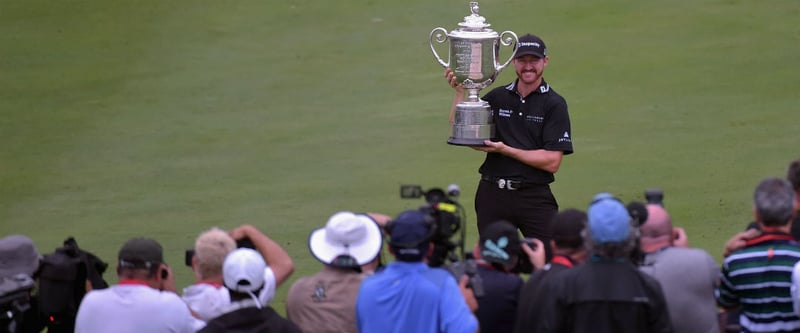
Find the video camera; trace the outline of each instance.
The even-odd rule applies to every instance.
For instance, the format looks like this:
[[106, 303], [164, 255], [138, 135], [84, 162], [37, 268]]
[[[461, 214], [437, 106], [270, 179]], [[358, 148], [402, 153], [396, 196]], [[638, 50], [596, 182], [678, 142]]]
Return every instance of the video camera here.
[[34, 287], [35, 283], [33, 279], [29, 276], [24, 274], [18, 274], [10, 277], [0, 277], [0, 332], [17, 332], [17, 327], [22, 321], [23, 313], [27, 311], [31, 308], [31, 291]]
[[[400, 189], [400, 196], [404, 199], [411, 199], [424, 198], [426, 203], [418, 209], [432, 217], [436, 225], [436, 230], [431, 240], [434, 246], [433, 254], [428, 259], [428, 265], [432, 267], [440, 267], [448, 261], [455, 262], [464, 257], [464, 249], [465, 231], [461, 224], [465, 219], [465, 213], [463, 208], [455, 199], [461, 193], [457, 185], [451, 184], [446, 192], [440, 188], [432, 188], [424, 191], [420, 185], [402, 185]], [[460, 235], [456, 240], [450, 239], [460, 231]]]
[[[460, 194], [460, 189], [455, 183], [448, 186], [446, 193], [442, 188], [432, 188], [425, 191], [420, 185], [403, 185], [400, 189], [400, 197], [406, 199], [424, 198], [427, 203], [419, 209], [430, 215], [436, 224], [436, 231], [431, 240], [434, 246], [433, 254], [428, 258], [428, 266], [433, 267], [439, 267], [444, 266], [458, 281], [464, 274], [469, 277], [468, 286], [472, 289], [475, 296], [480, 297], [484, 295], [483, 281], [478, 273], [477, 265], [471, 252], [464, 253], [465, 229], [462, 225], [466, 219], [465, 209], [455, 200]], [[452, 239], [458, 233], [458, 238]]]

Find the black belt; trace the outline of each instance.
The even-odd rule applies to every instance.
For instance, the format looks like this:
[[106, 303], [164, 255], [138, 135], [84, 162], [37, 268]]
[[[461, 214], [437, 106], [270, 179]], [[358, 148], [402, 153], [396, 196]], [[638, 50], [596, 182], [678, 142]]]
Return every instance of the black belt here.
[[512, 191], [519, 190], [524, 188], [533, 186], [533, 183], [527, 183], [523, 181], [515, 179], [510, 179], [501, 177], [497, 177], [481, 174], [481, 180], [489, 182], [495, 184], [498, 188]]

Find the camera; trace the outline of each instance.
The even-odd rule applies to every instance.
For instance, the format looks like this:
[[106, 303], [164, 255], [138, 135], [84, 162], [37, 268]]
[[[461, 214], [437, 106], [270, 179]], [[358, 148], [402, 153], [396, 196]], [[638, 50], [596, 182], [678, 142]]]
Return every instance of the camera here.
[[[245, 248], [256, 249], [254, 244], [250, 238], [244, 238], [236, 241], [237, 248]], [[187, 267], [191, 267], [193, 259], [195, 255], [195, 251], [192, 247], [192, 249], [186, 249], [184, 257], [184, 263]]]
[[[431, 240], [434, 246], [433, 253], [428, 259], [428, 265], [432, 267], [439, 267], [445, 265], [448, 261], [455, 262], [459, 260], [459, 255], [464, 258], [464, 247], [465, 231], [462, 224], [465, 219], [464, 208], [454, 199], [461, 193], [457, 185], [451, 184], [446, 191], [440, 188], [433, 188], [425, 190], [419, 185], [400, 185], [400, 196], [404, 199], [413, 199], [424, 198], [425, 204], [418, 209], [430, 216], [436, 225], [436, 230]], [[456, 239], [452, 239], [459, 231], [461, 236]]]
[[485, 291], [483, 286], [483, 282], [478, 272], [477, 265], [471, 252], [465, 253], [465, 260], [452, 263], [445, 268], [455, 277], [457, 281], [461, 279], [461, 276], [466, 275], [469, 277], [468, 287], [470, 287], [476, 297], [481, 297], [485, 295]]
[[[521, 241], [521, 243], [527, 244], [532, 250], [536, 250], [537, 249], [537, 245], [533, 240], [535, 239], [531, 238], [523, 238], [519, 241]], [[525, 254], [524, 250], [523, 253], [524, 254]]]
[[[516, 264], [511, 270], [512, 272], [519, 273], [531, 274], [534, 268], [530, 261], [528, 254], [524, 250], [520, 249], [520, 253]], [[532, 250], [536, 250], [538, 247], [533, 238], [520, 238], [520, 242], [528, 245]]]
[[10, 277], [0, 277], [0, 332], [16, 332], [18, 324], [22, 322], [23, 313], [31, 309], [31, 291], [34, 287], [35, 283], [33, 279], [29, 276], [24, 274], [18, 274]]
[[651, 189], [647, 189], [644, 193], [645, 198], [648, 204], [654, 204], [663, 206], [663, 201], [664, 195], [662, 190], [657, 188], [649, 188]]

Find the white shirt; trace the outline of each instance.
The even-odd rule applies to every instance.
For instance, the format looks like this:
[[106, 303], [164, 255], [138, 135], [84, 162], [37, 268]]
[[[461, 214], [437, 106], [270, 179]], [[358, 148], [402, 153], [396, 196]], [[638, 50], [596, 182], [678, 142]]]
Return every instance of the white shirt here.
[[[184, 288], [182, 299], [197, 316], [202, 320], [206, 322], [224, 313], [224, 311], [231, 303], [228, 289], [222, 286], [206, 283], [198, 283]], [[258, 296], [259, 300], [263, 306], [268, 305], [275, 296], [276, 286], [276, 279], [274, 273], [271, 268], [267, 267], [264, 273], [265, 284]]]
[[793, 266], [792, 279], [792, 284], [790, 289], [794, 312], [800, 317], [800, 262], [798, 262]]
[[88, 293], [81, 302], [76, 318], [75, 333], [105, 333], [109, 332], [120, 333], [190, 333], [196, 331], [198, 320], [192, 316], [188, 307], [176, 293], [157, 290], [137, 281], [123, 281], [119, 284], [105, 289], [94, 290]]

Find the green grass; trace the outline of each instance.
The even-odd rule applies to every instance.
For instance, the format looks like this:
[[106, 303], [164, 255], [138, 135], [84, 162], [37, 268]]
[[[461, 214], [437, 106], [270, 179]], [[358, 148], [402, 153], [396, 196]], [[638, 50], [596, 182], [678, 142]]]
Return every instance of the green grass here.
[[[128, 238], [144, 234], [162, 241], [171, 264], [177, 267], [198, 233], [212, 226], [230, 228], [243, 223], [255, 224], [283, 244], [298, 265], [294, 278], [317, 271], [319, 264], [307, 253], [307, 234], [338, 210], [375, 211], [393, 215], [422, 203], [398, 198], [399, 184], [417, 183], [427, 187], [461, 184], [470, 242], [475, 240], [473, 199], [481, 153], [444, 144], [450, 132], [447, 117], [452, 95], [427, 45], [428, 32], [439, 25], [451, 31], [469, 12], [466, 1], [236, 1], [0, 1], [0, 224], [0, 235], [23, 233], [34, 239], [41, 252], [51, 252], [66, 236], [75, 236], [81, 245], [113, 263], [118, 247]], [[624, 0], [537, 3], [519, 0], [481, 1], [481, 12], [496, 31], [535, 32], [547, 41], [551, 58], [545, 77], [569, 102], [576, 154], [566, 157], [552, 187], [562, 207], [584, 208], [594, 193], [608, 190], [626, 200], [641, 199], [644, 188], [662, 187], [675, 224], [687, 228], [692, 245], [704, 248], [719, 259], [723, 242], [751, 220], [751, 190], [765, 176], [783, 176], [788, 162], [799, 157], [796, 108], [800, 103], [800, 26], [794, 23], [800, 12], [794, 1], [753, 2], [730, 0], [647, 2]], [[189, 270], [176, 269], [179, 286], [192, 281]], [[276, 306], [280, 311], [288, 285], [280, 289]], [[511, 69], [500, 74], [499, 83], [514, 79]]]

